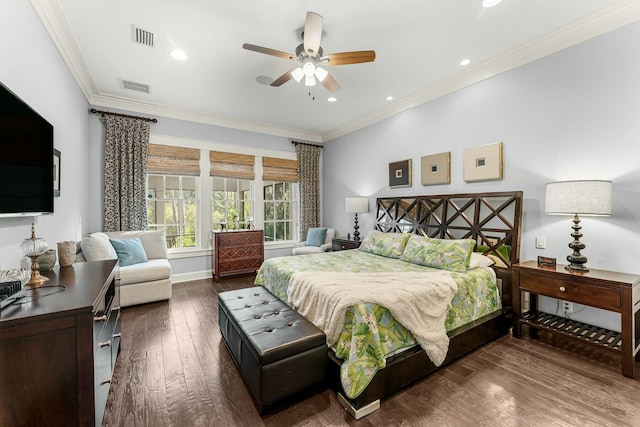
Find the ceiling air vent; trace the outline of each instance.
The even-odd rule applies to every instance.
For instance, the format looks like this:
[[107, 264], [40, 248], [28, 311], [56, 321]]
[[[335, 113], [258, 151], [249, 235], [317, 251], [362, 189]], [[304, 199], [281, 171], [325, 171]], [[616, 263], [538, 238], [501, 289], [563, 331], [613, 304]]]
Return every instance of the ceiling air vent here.
[[134, 82], [122, 79], [123, 85], [126, 90], [127, 89], [141, 92], [148, 93], [150, 92], [150, 88], [149, 85], [141, 83]]
[[136, 43], [142, 44], [147, 46], [154, 47], [155, 35], [154, 33], [150, 32], [134, 26], [134, 39]]

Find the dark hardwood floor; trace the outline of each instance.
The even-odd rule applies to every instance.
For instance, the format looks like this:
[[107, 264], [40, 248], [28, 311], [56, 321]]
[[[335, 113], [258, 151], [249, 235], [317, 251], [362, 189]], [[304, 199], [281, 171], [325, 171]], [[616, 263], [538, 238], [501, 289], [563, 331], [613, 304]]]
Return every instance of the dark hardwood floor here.
[[174, 284], [173, 298], [168, 302], [154, 303], [123, 309], [121, 351], [117, 361], [103, 423], [108, 426], [395, 426], [640, 426], [640, 380], [623, 377], [620, 371], [620, 357], [613, 353], [542, 335], [539, 340], [504, 337], [481, 348], [405, 389], [382, 401], [381, 409], [357, 422], [341, 408], [333, 391], [327, 390], [297, 399], [260, 416], [221, 337], [217, 322], [217, 292], [252, 286], [252, 275], [219, 281], [205, 280]]

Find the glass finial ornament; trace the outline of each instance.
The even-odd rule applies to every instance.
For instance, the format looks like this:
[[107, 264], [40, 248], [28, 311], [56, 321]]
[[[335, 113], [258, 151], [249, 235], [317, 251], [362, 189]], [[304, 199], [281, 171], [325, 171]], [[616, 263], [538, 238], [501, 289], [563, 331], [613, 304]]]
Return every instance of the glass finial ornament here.
[[39, 272], [38, 257], [48, 250], [48, 245], [44, 239], [38, 238], [35, 235], [35, 228], [32, 222], [31, 237], [24, 240], [20, 246], [20, 249], [23, 254], [31, 259], [31, 275], [29, 280], [25, 285], [39, 286], [48, 281], [48, 277], [41, 276]]

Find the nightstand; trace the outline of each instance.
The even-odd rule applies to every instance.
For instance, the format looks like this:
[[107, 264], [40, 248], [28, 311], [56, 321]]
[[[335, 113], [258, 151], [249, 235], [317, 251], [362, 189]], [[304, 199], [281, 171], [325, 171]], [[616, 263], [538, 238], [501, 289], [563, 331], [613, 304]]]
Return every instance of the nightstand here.
[[[621, 354], [622, 374], [627, 377], [634, 378], [634, 360], [638, 353], [640, 338], [635, 326], [640, 320], [638, 316], [640, 308], [640, 276], [603, 270], [591, 269], [587, 272], [573, 272], [565, 269], [563, 264], [553, 267], [538, 266], [537, 261], [529, 261], [513, 265], [513, 336], [520, 338], [522, 325], [527, 325], [534, 331], [543, 330], [591, 345], [610, 350]], [[544, 313], [538, 311], [537, 295], [546, 296], [615, 312], [621, 314], [621, 333], [582, 323], [571, 319]], [[521, 312], [521, 292], [528, 292], [530, 296], [530, 311]]]
[[343, 250], [356, 249], [360, 247], [361, 241], [357, 241], [344, 238], [332, 238], [332, 251], [339, 251]]

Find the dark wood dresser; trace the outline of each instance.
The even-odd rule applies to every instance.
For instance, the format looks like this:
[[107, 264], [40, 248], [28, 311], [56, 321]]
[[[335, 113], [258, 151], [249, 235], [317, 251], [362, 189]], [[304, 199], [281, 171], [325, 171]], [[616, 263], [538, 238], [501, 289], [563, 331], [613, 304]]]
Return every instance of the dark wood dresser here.
[[224, 276], [247, 273], [252, 273], [258, 270], [264, 259], [264, 236], [262, 230], [240, 230], [236, 231], [217, 231], [213, 232], [213, 249], [212, 254], [213, 276], [216, 280]]
[[117, 260], [105, 261], [78, 263], [70, 267], [55, 267], [53, 271], [44, 273], [50, 280], [37, 289], [25, 292], [25, 297], [0, 311], [0, 425], [83, 426], [101, 426], [112, 374], [120, 344], [120, 322], [119, 287], [116, 282]]

